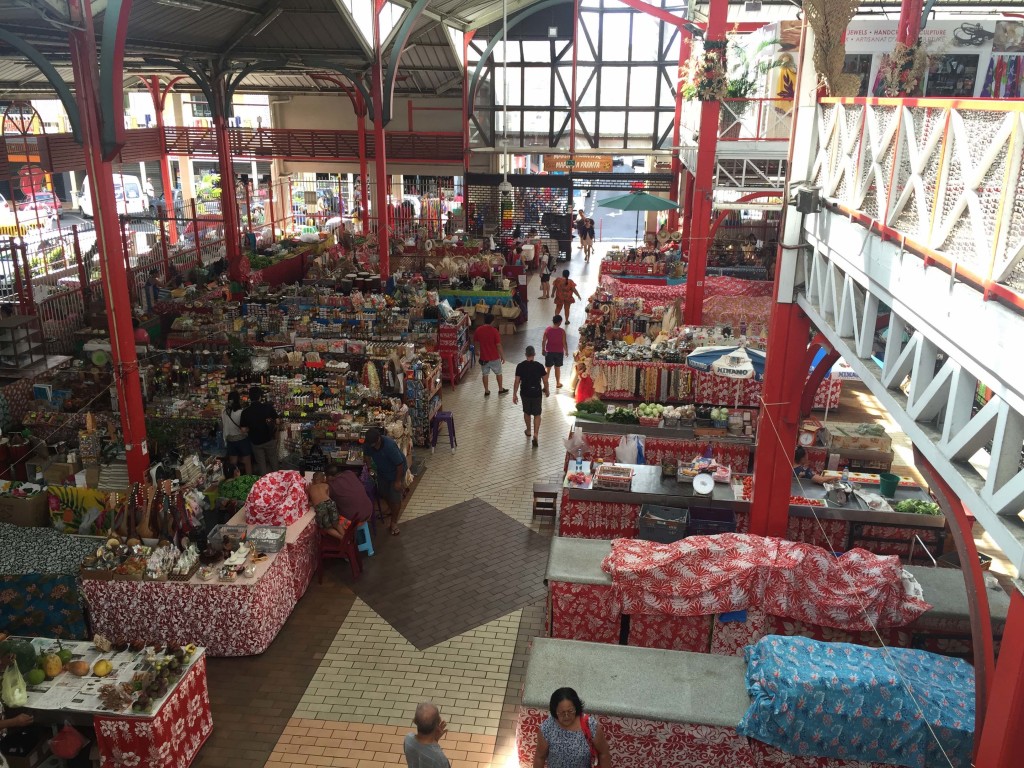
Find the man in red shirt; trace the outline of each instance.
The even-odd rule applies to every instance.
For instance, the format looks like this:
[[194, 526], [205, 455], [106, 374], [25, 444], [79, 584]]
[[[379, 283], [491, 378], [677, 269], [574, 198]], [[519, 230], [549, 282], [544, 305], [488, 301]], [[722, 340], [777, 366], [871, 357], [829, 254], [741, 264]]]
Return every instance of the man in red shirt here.
[[475, 330], [474, 339], [477, 350], [477, 355], [480, 363], [485, 397], [490, 395], [488, 374], [493, 372], [496, 377], [499, 395], [507, 394], [509, 390], [503, 387], [502, 365], [505, 359], [500, 333], [494, 325], [495, 315], [490, 315], [486, 321]]
[[561, 326], [563, 318], [559, 315], [555, 315], [552, 320], [552, 325], [545, 330], [542, 339], [542, 352], [547, 375], [550, 375], [551, 369], [555, 371], [556, 388], [561, 388], [560, 370], [564, 362], [564, 357], [568, 352], [567, 333]]

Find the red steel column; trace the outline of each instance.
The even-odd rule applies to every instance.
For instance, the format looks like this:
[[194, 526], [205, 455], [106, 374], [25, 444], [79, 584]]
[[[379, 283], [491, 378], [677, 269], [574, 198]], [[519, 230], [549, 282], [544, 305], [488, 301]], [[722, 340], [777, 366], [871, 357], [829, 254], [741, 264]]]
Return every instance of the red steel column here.
[[216, 102], [212, 107], [218, 162], [220, 173], [221, 207], [224, 224], [225, 247], [230, 280], [239, 283], [243, 282], [241, 267], [241, 251], [239, 231], [239, 218], [234, 175], [227, 118], [230, 108], [225, 75], [215, 73], [214, 92]]
[[379, 272], [382, 280], [386, 280], [390, 275], [388, 231], [389, 231], [388, 211], [388, 178], [386, 162], [385, 132], [383, 122], [384, 105], [383, 82], [382, 44], [380, 30], [380, 15], [384, 6], [384, 0], [375, 0], [373, 19], [374, 57], [372, 72], [373, 101], [375, 105], [374, 122], [375, 168], [375, 196], [378, 222]]
[[[693, 213], [690, 237], [684, 318], [687, 325], [701, 325], [703, 317], [704, 284], [709, 246], [708, 237], [711, 221], [714, 171], [716, 162], [720, 105], [719, 101], [706, 101], [701, 103], [701, 108], [693, 202]], [[728, 0], [710, 0], [709, 15], [705, 37], [706, 43], [718, 43], [724, 45], [728, 10]], [[722, 48], [720, 52], [724, 59], [725, 52]]]
[[[86, 168], [91, 190], [104, 300], [106, 304], [112, 349], [111, 357], [130, 482], [143, 482], [149, 461], [139, 367], [135, 347], [131, 305], [128, 292], [128, 277], [122, 253], [117, 205], [115, 200], [112, 163], [104, 160], [101, 148], [102, 118], [99, 94], [99, 76], [94, 28], [91, 9], [79, 0], [70, 0], [71, 19], [82, 28], [69, 31], [76, 99], [80, 112]], [[118, 42], [122, 47], [126, 31], [126, 23], [118, 26]], [[123, 119], [120, 114], [105, 116], [109, 119]]]
[[990, 692], [984, 726], [980, 735], [980, 745], [974, 765], [980, 768], [1015, 768], [1020, 765], [1021, 757], [1024, 753], [1024, 660], [1024, 597], [1018, 588], [1012, 593], [1009, 611], [1001, 642], [1001, 648]]
[[173, 188], [171, 182], [171, 175], [169, 157], [167, 150], [164, 117], [164, 112], [167, 96], [173, 87], [183, 77], [175, 77], [168, 83], [166, 87], [162, 87], [158, 76], [151, 76], [143, 79], [153, 101], [156, 127], [159, 136], [160, 148], [160, 171], [165, 203], [165, 213], [168, 223], [168, 235], [172, 245], [177, 242], [177, 238]]
[[[682, 103], [681, 83], [677, 76], [674, 121], [673, 128], [671, 170], [671, 184], [669, 192], [669, 200], [678, 203], [683, 170], [680, 155]], [[691, 53], [691, 40], [680, 27], [680, 47], [677, 72], [681, 72]], [[668, 230], [673, 231], [679, 228], [679, 208], [670, 211], [668, 215]]]
[[361, 188], [359, 217], [362, 223], [362, 232], [365, 237], [369, 232], [369, 219], [367, 214], [369, 202], [368, 181], [368, 166], [366, 146], [366, 106], [362, 96], [357, 92], [356, 100], [358, 105], [357, 112], [357, 128], [359, 147], [360, 179], [360, 188]]

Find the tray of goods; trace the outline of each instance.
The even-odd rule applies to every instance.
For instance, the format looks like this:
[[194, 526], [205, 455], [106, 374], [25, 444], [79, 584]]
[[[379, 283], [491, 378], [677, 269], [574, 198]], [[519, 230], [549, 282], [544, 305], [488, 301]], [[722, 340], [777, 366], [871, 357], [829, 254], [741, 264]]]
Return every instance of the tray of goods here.
[[790, 501], [790, 506], [821, 507], [826, 507], [827, 505], [824, 499], [817, 499], [800, 496], [791, 496]]
[[594, 487], [609, 490], [619, 490], [630, 491], [633, 474], [633, 468], [609, 464], [603, 464], [598, 469], [594, 479]]
[[285, 546], [287, 529], [285, 526], [254, 526], [248, 534], [248, 543], [261, 552], [266, 553], [277, 553]]
[[236, 543], [245, 540], [248, 534], [248, 527], [244, 525], [228, 525], [224, 524], [213, 527], [208, 535], [208, 542], [213, 546], [220, 546], [224, 537], [226, 536]]

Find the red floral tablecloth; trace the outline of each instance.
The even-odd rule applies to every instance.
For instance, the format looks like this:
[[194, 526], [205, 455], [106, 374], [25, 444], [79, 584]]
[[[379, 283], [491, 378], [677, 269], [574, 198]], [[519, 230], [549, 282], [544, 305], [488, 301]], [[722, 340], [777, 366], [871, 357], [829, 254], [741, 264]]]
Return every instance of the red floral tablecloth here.
[[265, 573], [254, 581], [241, 581], [228, 584], [216, 583], [82, 580], [82, 591], [88, 603], [93, 630], [117, 642], [141, 640], [146, 642], [202, 645], [211, 656], [235, 656], [256, 655], [265, 651], [281, 629], [311, 581], [316, 568], [318, 548], [318, 528], [306, 520], [305, 526], [294, 542], [288, 543], [270, 564]]
[[550, 582], [549, 587], [550, 623], [548, 635], [554, 638], [613, 644], [619, 644], [621, 619], [617, 598], [610, 586], [559, 582]]
[[709, 649], [712, 619], [711, 615], [691, 616], [667, 616], [638, 614], [630, 617], [628, 646], [706, 653]]
[[[662, 722], [638, 719], [597, 715], [598, 722], [608, 741], [611, 753], [611, 764], [617, 768], [746, 768], [756, 768], [748, 739], [737, 734], [734, 728]], [[517, 725], [517, 743], [520, 765], [532, 766], [540, 723], [550, 715], [546, 710], [520, 707]]]
[[635, 538], [639, 533], [639, 519], [640, 505], [573, 500], [563, 493], [559, 518], [559, 536], [596, 539]]
[[715, 617], [712, 626], [711, 653], [721, 655], [743, 655], [744, 646], [754, 643], [768, 633], [766, 613], [758, 609], [746, 609], [744, 620], [740, 621], [723, 620], [721, 614]]
[[190, 667], [178, 685], [152, 718], [101, 716], [93, 716], [101, 768], [185, 768], [190, 765], [212, 731], [213, 723], [207, 685], [205, 657], [201, 656]]
[[845, 552], [849, 526], [848, 521], [797, 517], [789, 516], [786, 538], [792, 541], [801, 542], [821, 547], [830, 552]]
[[[691, 460], [695, 456], [701, 456], [710, 443], [715, 460], [730, 467], [735, 472], [746, 473], [750, 471], [751, 448], [745, 445], [732, 443], [719, 443], [709, 440], [701, 440], [686, 438], [656, 437], [646, 437], [644, 444], [645, 459], [648, 464], [660, 464], [663, 458]], [[585, 459], [589, 461], [599, 458], [609, 461], [615, 461], [615, 448], [621, 439], [621, 435], [611, 435], [584, 432], [586, 446], [584, 453]]]
[[850, 643], [873, 647], [880, 647], [882, 641], [888, 647], [911, 647], [912, 633], [905, 628], [895, 627], [877, 627], [873, 630], [850, 630], [818, 625], [794, 619], [771, 615], [767, 615], [765, 634], [773, 634], [805, 637], [821, 641]]
[[861, 630], [877, 626], [905, 626], [931, 607], [926, 601], [907, 595], [901, 582], [902, 565], [898, 557], [880, 557], [856, 548], [838, 558], [820, 548], [779, 539], [737, 534], [721, 534], [717, 536], [692, 536], [671, 546], [621, 538], [613, 540], [611, 553], [605, 558], [601, 568], [611, 576], [624, 613], [687, 616], [742, 610], [753, 607], [813, 624]]

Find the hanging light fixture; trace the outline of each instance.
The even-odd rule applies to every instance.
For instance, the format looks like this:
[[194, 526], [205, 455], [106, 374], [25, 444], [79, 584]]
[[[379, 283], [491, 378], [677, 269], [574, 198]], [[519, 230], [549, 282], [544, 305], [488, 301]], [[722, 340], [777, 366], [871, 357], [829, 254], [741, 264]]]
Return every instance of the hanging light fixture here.
[[507, 8], [507, 0], [502, 0], [503, 20], [503, 30], [502, 49], [503, 61], [502, 65], [503, 87], [503, 104], [502, 115], [503, 119], [502, 136], [503, 179], [497, 188], [502, 196], [510, 196], [513, 188], [508, 179], [508, 169], [509, 163], [507, 129], [508, 117], [508, 95], [507, 66], [508, 59], [507, 54], [508, 31]]

